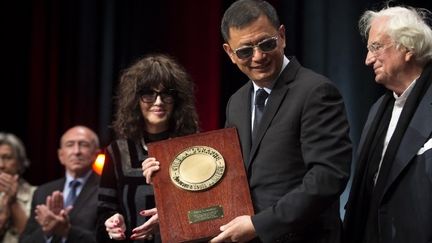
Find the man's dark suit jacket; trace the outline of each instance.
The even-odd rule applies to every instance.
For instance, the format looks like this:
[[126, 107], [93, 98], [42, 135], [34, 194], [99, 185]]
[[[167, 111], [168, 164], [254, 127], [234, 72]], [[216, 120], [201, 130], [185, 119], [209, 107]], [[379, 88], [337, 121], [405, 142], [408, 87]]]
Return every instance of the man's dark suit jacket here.
[[[379, 240], [383, 243], [406, 243], [410, 242], [421, 243], [432, 242], [432, 150], [430, 146], [432, 135], [432, 85], [430, 85], [420, 102], [403, 136], [386, 182], [384, 192], [380, 195], [378, 213]], [[355, 202], [363, 199], [356, 197], [360, 192], [355, 190], [358, 181], [355, 175], [350, 196], [347, 203], [344, 221], [346, 243], [357, 243], [356, 232], [362, 226], [357, 225], [354, 216], [359, 208], [355, 207]], [[358, 154], [365, 148], [364, 140], [383, 98], [381, 97], [371, 108], [359, 143]], [[427, 78], [428, 82], [432, 82], [432, 62], [427, 67], [428, 72], [424, 71], [420, 78]], [[359, 163], [356, 167], [356, 176], [364, 166]]]
[[[67, 238], [67, 243], [76, 243], [74, 242], [85, 243], [96, 242], [95, 238], [97, 215], [97, 200], [99, 180], [99, 176], [92, 172], [77, 198], [72, 209], [69, 214], [70, 221], [72, 226]], [[25, 243], [45, 243], [46, 241], [42, 230], [35, 218], [35, 209], [37, 205], [46, 203], [46, 197], [56, 190], [63, 191], [64, 186], [66, 179], [62, 178], [57, 180], [47, 183], [38, 187], [33, 196], [32, 202], [31, 213], [30, 217], [23, 233], [20, 239], [20, 242]], [[53, 237], [53, 242], [61, 242], [59, 237]]]
[[275, 83], [267, 102], [255, 141], [252, 144], [251, 131], [251, 97], [254, 87], [250, 81], [237, 91], [229, 100], [226, 113], [227, 127], [235, 126], [238, 130], [252, 198], [256, 214], [251, 218], [260, 241], [265, 242], [327, 242], [336, 243], [340, 241], [341, 223], [339, 215], [339, 196], [344, 189], [348, 180], [352, 150], [349, 135], [349, 127], [346, 117], [344, 104], [341, 95], [332, 83], [326, 78], [302, 67], [295, 58], [292, 58]]

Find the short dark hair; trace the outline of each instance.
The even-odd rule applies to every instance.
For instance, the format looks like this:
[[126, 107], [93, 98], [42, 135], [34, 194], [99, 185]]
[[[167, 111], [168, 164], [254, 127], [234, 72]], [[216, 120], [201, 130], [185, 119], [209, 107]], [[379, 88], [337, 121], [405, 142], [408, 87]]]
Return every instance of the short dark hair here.
[[230, 27], [238, 28], [242, 28], [250, 24], [261, 16], [263, 15], [267, 17], [273, 26], [277, 29], [279, 28], [280, 24], [279, 18], [276, 11], [272, 5], [265, 1], [259, 0], [240, 0], [233, 3], [225, 12], [221, 22], [221, 32], [224, 39], [226, 41], [230, 40], [229, 31]]

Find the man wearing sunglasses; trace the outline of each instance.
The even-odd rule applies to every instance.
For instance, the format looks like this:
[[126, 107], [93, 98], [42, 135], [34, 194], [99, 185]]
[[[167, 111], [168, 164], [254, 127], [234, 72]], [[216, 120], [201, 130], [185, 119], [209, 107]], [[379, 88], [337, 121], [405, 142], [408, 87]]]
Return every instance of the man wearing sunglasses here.
[[238, 130], [253, 203], [256, 215], [243, 215], [220, 227], [221, 233], [210, 242], [327, 242], [336, 243], [340, 242], [341, 224], [339, 213], [339, 197], [345, 187], [349, 177], [352, 151], [344, 105], [341, 95], [332, 83], [326, 78], [302, 67], [294, 57], [286, 57], [284, 53], [285, 41], [285, 27], [280, 24], [275, 9], [265, 1], [257, 0], [241, 0], [233, 3], [225, 13], [222, 20], [221, 31], [225, 41], [223, 47], [233, 63], [251, 80], [233, 94], [228, 103], [226, 112], [226, 127], [235, 126]]

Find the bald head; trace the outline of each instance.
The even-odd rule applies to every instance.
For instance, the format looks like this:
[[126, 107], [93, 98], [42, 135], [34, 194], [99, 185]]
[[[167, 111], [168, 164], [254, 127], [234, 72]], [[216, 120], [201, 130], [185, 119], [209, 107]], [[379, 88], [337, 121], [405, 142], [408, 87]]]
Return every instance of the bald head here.
[[95, 132], [87, 127], [83, 126], [74, 126], [66, 131], [62, 136], [60, 140], [60, 147], [58, 150], [58, 156], [61, 164], [65, 166], [66, 172], [74, 178], [83, 176], [86, 173], [91, 170], [92, 164], [99, 150], [99, 141], [98, 137]]
[[78, 125], [69, 129], [61, 136], [60, 143], [60, 148], [65, 140], [65, 136], [66, 137], [70, 136], [70, 134], [76, 134], [78, 133], [82, 134], [86, 134], [95, 146], [99, 148], [99, 139], [97, 135], [94, 131], [89, 128], [85, 126]]

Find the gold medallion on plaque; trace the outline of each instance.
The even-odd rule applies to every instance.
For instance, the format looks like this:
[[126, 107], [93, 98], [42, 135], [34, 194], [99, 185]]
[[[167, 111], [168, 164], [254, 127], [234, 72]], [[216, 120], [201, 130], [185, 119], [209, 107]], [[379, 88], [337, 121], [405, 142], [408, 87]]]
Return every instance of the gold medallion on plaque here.
[[217, 183], [223, 176], [225, 169], [225, 162], [221, 154], [213, 148], [206, 146], [193, 146], [188, 148], [187, 148], [178, 154], [172, 162], [169, 171], [172, 182], [178, 187], [190, 191], [199, 191], [208, 189]]

